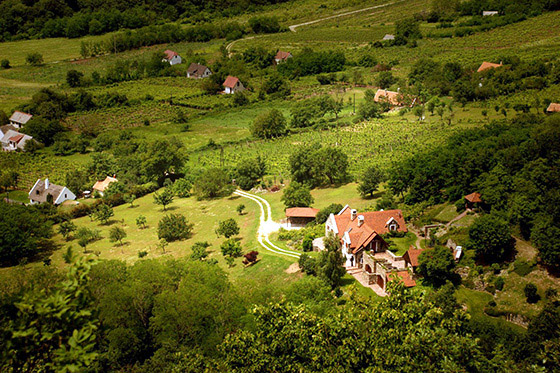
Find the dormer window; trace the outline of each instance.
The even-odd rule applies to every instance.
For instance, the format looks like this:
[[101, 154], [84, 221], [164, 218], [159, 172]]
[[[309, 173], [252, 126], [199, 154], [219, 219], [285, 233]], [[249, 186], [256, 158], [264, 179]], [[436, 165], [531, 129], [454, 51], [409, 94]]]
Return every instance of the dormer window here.
[[398, 229], [398, 225], [397, 224], [393, 222], [393, 223], [390, 224], [389, 229], [391, 231], [396, 231]]

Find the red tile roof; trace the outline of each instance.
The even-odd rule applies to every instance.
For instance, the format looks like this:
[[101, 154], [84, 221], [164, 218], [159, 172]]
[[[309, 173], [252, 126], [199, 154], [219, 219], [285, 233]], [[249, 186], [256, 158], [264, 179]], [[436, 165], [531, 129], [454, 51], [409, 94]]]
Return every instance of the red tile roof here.
[[464, 197], [468, 202], [475, 203], [480, 203], [482, 202], [481, 198], [481, 194], [477, 192], [474, 192]]
[[276, 60], [286, 60], [291, 57], [292, 57], [291, 53], [289, 52], [278, 51], [275, 57], [273, 58]]
[[25, 136], [23, 134], [19, 134], [19, 135], [14, 136], [9, 139], [9, 141], [17, 143]]
[[408, 287], [412, 287], [416, 286], [416, 282], [412, 277], [408, 270], [403, 270], [405, 271], [393, 272], [389, 273], [388, 276], [389, 281], [396, 280], [402, 280], [405, 286]]
[[319, 209], [312, 208], [308, 207], [295, 207], [293, 208], [289, 208], [285, 210], [286, 217], [301, 218], [315, 218], [317, 214], [319, 211]]
[[480, 66], [477, 71], [478, 72], [484, 71], [490, 69], [499, 67], [503, 66], [502, 63], [498, 64], [484, 61]]
[[418, 260], [418, 259], [420, 255], [423, 251], [423, 249], [416, 249], [411, 246], [411, 247], [403, 256], [406, 262], [410, 263], [413, 267], [417, 267], [419, 265]]
[[234, 88], [235, 86], [239, 81], [240, 80], [236, 77], [231, 76], [227, 76], [226, 80], [224, 81], [223, 86], [231, 88]]
[[174, 57], [178, 55], [178, 53], [170, 50], [165, 50], [164, 53], [166, 55], [166, 59], [169, 60], [170, 60]]
[[550, 103], [546, 111], [549, 112], [560, 112], [560, 103]]

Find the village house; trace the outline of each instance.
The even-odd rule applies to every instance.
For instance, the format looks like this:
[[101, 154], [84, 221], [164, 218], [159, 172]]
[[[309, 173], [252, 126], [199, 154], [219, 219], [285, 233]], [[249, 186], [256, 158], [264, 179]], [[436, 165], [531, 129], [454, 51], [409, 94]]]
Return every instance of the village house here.
[[191, 63], [188, 68], [187, 71], [187, 77], [190, 78], [194, 78], [196, 79], [209, 77], [212, 73], [210, 69], [206, 66], [196, 63]]
[[338, 214], [331, 214], [327, 220], [325, 227], [326, 235], [334, 234], [341, 240], [341, 247], [345, 268], [355, 274], [358, 269], [360, 276], [365, 276], [369, 285], [377, 284], [384, 292], [388, 281], [395, 279], [402, 279], [406, 286], [415, 286], [415, 282], [403, 258], [395, 255], [387, 249], [388, 245], [381, 235], [391, 232], [408, 232], [401, 210], [376, 211], [360, 213], [346, 205]]
[[293, 56], [290, 52], [278, 51], [274, 58], [275, 64], [277, 64], [285, 62], [290, 58], [294, 57]]
[[285, 212], [286, 218], [286, 227], [289, 229], [300, 228], [304, 227], [309, 223], [315, 220], [315, 218], [319, 210], [314, 208], [306, 207], [295, 207], [291, 208], [287, 208]]
[[420, 255], [424, 250], [422, 249], [417, 249], [412, 246], [411, 246], [409, 250], [407, 250], [403, 256], [404, 261], [405, 261], [407, 267], [411, 268], [414, 273], [415, 273], [417, 267], [418, 267], [419, 263], [418, 259]]
[[390, 41], [395, 39], [395, 36], [392, 34], [386, 34], [383, 38], [382, 40], [385, 41]]
[[36, 182], [29, 192], [29, 198], [31, 204], [38, 204], [52, 201], [53, 205], [58, 205], [68, 200], [75, 200], [76, 198], [75, 194], [70, 191], [67, 187], [54, 184], [50, 183], [49, 179], [47, 177], [45, 180], [39, 179]]
[[550, 103], [546, 110], [547, 113], [556, 113], [560, 112], [560, 103]]
[[223, 84], [225, 88], [224, 93], [227, 94], [233, 94], [245, 90], [244, 86], [243, 85], [237, 77], [229, 76], [228, 75], [226, 79]]
[[170, 50], [166, 50], [165, 49], [164, 54], [165, 55], [161, 62], [167, 62], [171, 65], [181, 64], [182, 62], [182, 58], [177, 54], [179, 53]]
[[117, 179], [113, 177], [108, 176], [102, 181], [96, 181], [96, 182], [92, 188], [95, 193], [96, 190], [99, 194], [99, 195], [103, 196], [105, 191], [111, 183], [115, 182], [119, 182], [118, 181]]
[[482, 202], [481, 198], [481, 194], [477, 192], [474, 192], [470, 194], [465, 196], [464, 195], [465, 203], [465, 208], [469, 210], [479, 206]]
[[477, 72], [481, 72], [487, 70], [495, 68], [498, 68], [503, 66], [502, 62], [501, 62], [498, 64], [484, 61], [480, 66], [477, 71]]
[[27, 141], [33, 140], [31, 136], [24, 134], [12, 129], [6, 129], [9, 127], [13, 127], [10, 125], [6, 125], [8, 126], [3, 126], [1, 131], [3, 135], [0, 139], [1, 146], [3, 151], [24, 151]]
[[378, 89], [374, 97], [374, 101], [379, 103], [382, 102], [387, 102], [392, 106], [400, 106], [401, 102], [399, 98], [400, 93], [398, 92], [391, 91], [380, 89]]
[[6, 135], [8, 131], [12, 130], [17, 132], [18, 128], [13, 125], [9, 124], [5, 124], [7, 125], [0, 126], [0, 139], [1, 139]]
[[26, 124], [33, 116], [33, 115], [18, 111], [15, 111], [9, 119], [9, 124], [19, 129], [20, 128]]

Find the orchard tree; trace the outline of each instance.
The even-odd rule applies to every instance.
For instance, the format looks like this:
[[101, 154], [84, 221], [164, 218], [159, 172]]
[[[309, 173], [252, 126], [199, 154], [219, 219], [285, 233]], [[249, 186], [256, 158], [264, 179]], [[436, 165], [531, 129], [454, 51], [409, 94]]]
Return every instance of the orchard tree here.
[[130, 204], [130, 208], [134, 207], [133, 204], [136, 199], [136, 195], [132, 194], [125, 194], [124, 198], [123, 198], [125, 202]]
[[372, 165], [367, 168], [363, 174], [361, 178], [360, 182], [358, 186], [358, 190], [361, 196], [364, 197], [368, 196], [373, 197], [374, 192], [378, 191], [379, 184], [385, 180], [385, 178], [383, 174], [377, 167]]
[[158, 239], [164, 239], [169, 242], [190, 238], [194, 225], [194, 224], [188, 222], [184, 215], [180, 214], [170, 214], [164, 216], [158, 223]]
[[190, 193], [192, 188], [192, 184], [191, 181], [185, 178], [180, 178], [174, 182], [172, 188], [174, 192], [175, 195], [180, 198], [186, 198], [190, 197]]
[[194, 184], [194, 191], [199, 199], [207, 199], [228, 196], [232, 194], [236, 187], [232, 184], [231, 179], [223, 169], [217, 168], [211, 168], [206, 170], [200, 175], [199, 175]]
[[207, 248], [211, 246], [210, 245], [207, 241], [202, 242], [200, 241], [195, 243], [192, 247], [192, 252], [190, 256], [191, 260], [205, 260], [207, 256], [208, 258], [209, 252], [208, 254]]
[[242, 249], [240, 244], [238, 240], [231, 238], [223, 242], [220, 248], [223, 256], [225, 257], [226, 261], [230, 267], [233, 266], [233, 262], [235, 258], [242, 256]]
[[286, 120], [283, 114], [277, 109], [273, 109], [269, 111], [261, 114], [254, 120], [252, 128], [252, 133], [255, 137], [267, 139], [279, 137], [284, 135], [287, 131], [286, 126]]
[[216, 232], [218, 236], [222, 235], [226, 237], [228, 239], [233, 236], [238, 235], [240, 230], [237, 222], [232, 218], [230, 218], [223, 221], [220, 221], [219, 224], [218, 229], [217, 227]]
[[66, 220], [66, 221], [61, 222], [59, 226], [58, 231], [63, 237], [66, 241], [68, 241], [71, 235], [77, 228], [75, 224], [71, 221], [70, 220]]
[[115, 226], [110, 229], [109, 236], [110, 242], [119, 242], [120, 247], [121, 246], [123, 245], [122, 239], [126, 238], [127, 234], [125, 230], [123, 228], [116, 226]]
[[94, 214], [94, 218], [99, 221], [102, 225], [106, 225], [108, 222], [110, 218], [114, 216], [114, 213], [113, 208], [108, 205], [103, 203], [96, 210]]
[[236, 211], [237, 211], [239, 215], [243, 215], [244, 213], [244, 211], [246, 207], [244, 204], [240, 204], [236, 207]]
[[172, 202], [174, 198], [174, 193], [171, 188], [167, 187], [166, 186], [161, 193], [155, 192], [154, 195], [154, 203], [163, 206], [163, 211], [166, 211], [166, 206], [172, 203]]
[[141, 215], [136, 218], [136, 225], [141, 229], [145, 229], [147, 225], [147, 220], [145, 216]]
[[308, 187], [293, 180], [288, 187], [284, 189], [283, 196], [282, 194], [281, 200], [287, 208], [296, 207], [308, 207], [312, 205], [314, 201], [312, 196]]

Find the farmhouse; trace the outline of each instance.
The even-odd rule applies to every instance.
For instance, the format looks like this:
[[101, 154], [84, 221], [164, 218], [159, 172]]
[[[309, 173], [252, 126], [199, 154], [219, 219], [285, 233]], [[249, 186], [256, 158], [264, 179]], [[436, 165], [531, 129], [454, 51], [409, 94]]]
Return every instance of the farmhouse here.
[[102, 196], [110, 184], [114, 182], [118, 182], [117, 178], [112, 177], [108, 176], [102, 181], [96, 181], [96, 182], [93, 187], [93, 190], [96, 191]]
[[0, 139], [1, 146], [3, 151], [24, 151], [26, 142], [33, 139], [31, 136], [24, 134], [12, 129], [6, 129], [11, 125], [3, 126], [2, 131], [3, 135]]
[[17, 127], [15, 128], [20, 128], [26, 124], [32, 117], [32, 116], [33, 115], [18, 111], [14, 111], [12, 115], [9, 119], [9, 121], [11, 125]]
[[560, 112], [560, 103], [550, 103], [550, 104], [546, 110], [547, 113], [555, 113]]
[[399, 257], [387, 250], [388, 245], [381, 235], [391, 232], [408, 232], [401, 210], [391, 210], [359, 213], [347, 205], [337, 214], [331, 214], [327, 220], [325, 227], [326, 234], [336, 234], [341, 242], [343, 256], [346, 268], [354, 273], [358, 270], [362, 276], [367, 277], [367, 283], [371, 285], [377, 284], [384, 292], [387, 282], [398, 277], [404, 280], [406, 286], [414, 286], [415, 283], [410, 275], [403, 257]]
[[243, 85], [237, 77], [229, 76], [228, 75], [226, 79], [223, 84], [225, 88], [224, 93], [229, 94], [233, 94], [245, 90], [244, 86]]
[[319, 210], [314, 208], [306, 207], [296, 207], [292, 208], [289, 208], [285, 210], [286, 218], [286, 224], [288, 228], [300, 228], [315, 220], [315, 218]]
[[0, 126], [0, 139], [3, 138], [6, 133], [11, 130], [16, 131], [19, 129], [13, 125], [9, 124], [5, 124], [7, 125]]
[[376, 102], [387, 102], [393, 106], [397, 106], [401, 105], [401, 102], [399, 98], [399, 92], [390, 91], [386, 90], [378, 89], [375, 95], [374, 100]]
[[29, 197], [31, 204], [36, 204], [48, 202], [52, 201], [53, 205], [58, 205], [62, 203], [67, 200], [75, 200], [76, 196], [66, 187], [50, 183], [48, 178], [44, 180], [38, 179], [32, 188], [29, 192]]
[[191, 63], [188, 68], [187, 73], [187, 77], [190, 78], [205, 78], [211, 75], [212, 73], [210, 69], [206, 66], [196, 63]]
[[278, 51], [274, 58], [275, 63], [277, 64], [285, 62], [290, 58], [294, 57], [293, 56], [290, 52]]
[[182, 59], [176, 52], [169, 50], [165, 50], [164, 54], [165, 56], [162, 60], [162, 62], [167, 62], [171, 65], [181, 64], [182, 63]]
[[501, 61], [500, 64], [493, 63], [484, 61], [480, 66], [477, 71], [478, 72], [480, 72], [491, 69], [500, 67], [504, 66], [503, 65]]
[[465, 206], [466, 209], [472, 209], [476, 207], [480, 204], [482, 203], [481, 196], [481, 194], [477, 192], [474, 192], [470, 194], [465, 196], [464, 197], [466, 203]]
[[392, 34], [386, 34], [383, 38], [382, 40], [387, 41], [396, 39], [394, 38], [396, 37]]

